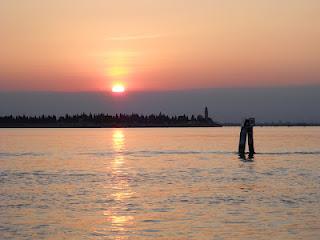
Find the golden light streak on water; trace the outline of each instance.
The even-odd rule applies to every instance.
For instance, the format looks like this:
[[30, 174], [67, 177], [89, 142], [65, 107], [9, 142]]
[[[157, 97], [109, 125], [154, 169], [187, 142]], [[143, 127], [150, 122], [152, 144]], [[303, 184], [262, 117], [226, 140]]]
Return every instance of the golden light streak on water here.
[[[130, 187], [127, 179], [128, 175], [124, 166], [125, 162], [125, 157], [123, 153], [125, 149], [125, 135], [122, 129], [115, 129], [112, 134], [112, 144], [113, 148], [114, 156], [111, 162], [111, 172], [113, 176], [112, 192], [111, 197], [117, 203], [111, 210], [102, 212], [104, 216], [106, 216], [111, 225], [112, 229], [120, 235], [128, 230], [127, 228], [134, 224], [134, 217], [130, 215], [125, 215], [125, 210], [122, 206], [127, 204], [127, 203], [133, 195], [133, 193]], [[128, 238], [121, 236], [117, 236], [115, 239], [123, 240]]]

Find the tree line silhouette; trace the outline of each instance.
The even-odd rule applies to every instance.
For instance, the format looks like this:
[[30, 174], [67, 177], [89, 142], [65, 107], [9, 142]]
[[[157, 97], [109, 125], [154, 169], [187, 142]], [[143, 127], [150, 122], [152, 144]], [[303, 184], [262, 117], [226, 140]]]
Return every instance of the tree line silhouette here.
[[4, 116], [0, 117], [0, 126], [18, 126], [22, 125], [29, 126], [37, 125], [42, 126], [76, 126], [80, 127], [91, 126], [95, 127], [122, 126], [168, 126], [183, 125], [189, 126], [213, 125], [217, 124], [210, 118], [205, 118], [201, 115], [195, 116], [193, 115], [190, 117], [186, 115], [171, 116], [160, 113], [157, 115], [153, 114], [149, 115], [141, 115], [133, 113], [131, 114], [118, 114], [114, 115], [104, 114], [89, 114], [84, 113], [72, 115], [67, 114], [63, 116], [48, 115], [34, 116], [28, 116], [24, 115], [18, 116]]

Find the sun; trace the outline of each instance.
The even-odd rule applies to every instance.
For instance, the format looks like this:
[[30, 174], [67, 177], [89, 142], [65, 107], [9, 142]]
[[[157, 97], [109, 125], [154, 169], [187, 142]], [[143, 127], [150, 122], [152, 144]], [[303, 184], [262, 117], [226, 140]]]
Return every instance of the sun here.
[[112, 92], [115, 93], [121, 93], [125, 92], [125, 88], [124, 85], [120, 84], [117, 84], [112, 87]]

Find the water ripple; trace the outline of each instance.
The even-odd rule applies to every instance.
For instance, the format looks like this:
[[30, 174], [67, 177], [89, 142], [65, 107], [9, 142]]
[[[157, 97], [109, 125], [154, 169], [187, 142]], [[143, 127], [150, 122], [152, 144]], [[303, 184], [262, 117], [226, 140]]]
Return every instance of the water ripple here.
[[[83, 155], [100, 157], [113, 156], [117, 154], [121, 154], [125, 156], [145, 157], [149, 157], [163, 155], [218, 155], [230, 155], [237, 154], [237, 152], [231, 151], [195, 151], [197, 150], [192, 151], [188, 150], [188, 151], [173, 150], [161, 151], [153, 151], [142, 150], [138, 151], [118, 151], [120, 152], [108, 151], [90, 152], [82, 153], [78, 153], [79, 155]], [[320, 151], [297, 151], [287, 152], [289, 151], [284, 152], [278, 151], [280, 152], [257, 152], [256, 155], [320, 155]]]
[[1, 158], [16, 157], [36, 157], [45, 156], [49, 155], [49, 153], [37, 152], [0, 152], [0, 160]]

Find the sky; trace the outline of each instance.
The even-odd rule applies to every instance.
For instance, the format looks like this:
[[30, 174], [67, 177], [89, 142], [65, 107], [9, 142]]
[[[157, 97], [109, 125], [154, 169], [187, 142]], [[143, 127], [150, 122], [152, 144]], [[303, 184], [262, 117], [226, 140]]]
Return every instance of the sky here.
[[0, 92], [108, 92], [115, 83], [122, 83], [129, 92], [184, 91], [195, 89], [242, 88], [273, 88], [316, 86], [320, 85], [320, 0], [160, 0], [119, 0], [115, 1], [103, 0], [27, 0], [1, 0], [0, 5]]

